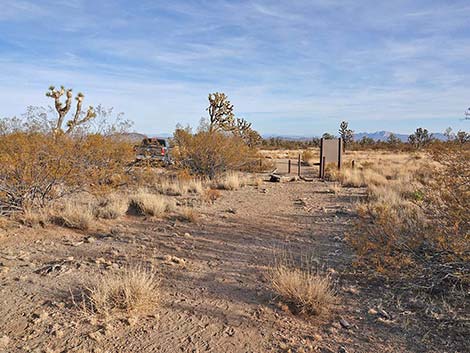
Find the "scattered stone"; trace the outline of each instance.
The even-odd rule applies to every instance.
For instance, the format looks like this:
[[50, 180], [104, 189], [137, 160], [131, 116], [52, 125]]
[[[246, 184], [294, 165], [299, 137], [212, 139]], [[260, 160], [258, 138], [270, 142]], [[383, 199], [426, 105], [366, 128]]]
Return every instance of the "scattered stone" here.
[[88, 334], [89, 338], [93, 339], [94, 341], [99, 342], [102, 340], [102, 335], [100, 331], [99, 330], [97, 331], [91, 332]]
[[2, 263], [0, 263], [0, 273], [8, 273], [10, 269], [9, 267]]
[[341, 346], [340, 348], [339, 346], [338, 353], [348, 353], [348, 352], [345, 347]]
[[388, 320], [391, 320], [392, 318], [390, 314], [389, 314], [384, 310], [380, 308], [378, 310], [378, 314], [384, 318]]
[[189, 238], [193, 237], [192, 236], [190, 233], [186, 232], [185, 234], [184, 232], [184, 237]]
[[353, 326], [350, 323], [343, 318], [341, 318], [339, 322], [342, 327], [346, 329], [349, 329]]
[[96, 240], [97, 239], [91, 236], [88, 237], [87, 236], [84, 240], [85, 243], [94, 243]]
[[350, 293], [354, 295], [355, 295], [359, 294], [359, 290], [356, 288], [354, 287], [350, 287], [346, 289], [346, 292]]
[[125, 323], [130, 326], [134, 326], [137, 322], [138, 321], [136, 317], [129, 317], [125, 319]]
[[32, 317], [33, 319], [36, 323], [46, 320], [49, 316], [49, 314], [45, 311], [41, 311], [43, 312], [39, 312], [33, 313]]
[[237, 212], [235, 209], [231, 208], [230, 208], [226, 210], [227, 213], [236, 214]]
[[5, 348], [9, 345], [10, 341], [10, 338], [8, 336], [4, 335], [1, 337], [0, 338], [0, 348]]
[[372, 308], [371, 307], [368, 311], [369, 314], [372, 315], [377, 315], [378, 312], [376, 312], [378, 311]]

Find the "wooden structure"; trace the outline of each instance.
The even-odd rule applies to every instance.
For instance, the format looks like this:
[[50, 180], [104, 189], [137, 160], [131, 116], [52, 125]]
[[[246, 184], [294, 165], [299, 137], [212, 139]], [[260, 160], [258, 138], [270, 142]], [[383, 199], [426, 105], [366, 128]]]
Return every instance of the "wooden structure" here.
[[326, 166], [331, 163], [335, 163], [340, 170], [342, 165], [343, 142], [341, 138], [335, 139], [327, 139], [321, 138], [320, 143], [320, 148], [319, 177], [323, 179], [325, 175]]

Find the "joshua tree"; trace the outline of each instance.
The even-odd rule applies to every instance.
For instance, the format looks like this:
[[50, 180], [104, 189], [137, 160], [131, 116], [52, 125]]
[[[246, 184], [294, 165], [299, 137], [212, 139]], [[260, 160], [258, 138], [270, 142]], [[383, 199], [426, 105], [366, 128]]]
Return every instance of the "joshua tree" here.
[[391, 132], [386, 141], [387, 144], [392, 145], [396, 145], [402, 142], [401, 141], [395, 134], [392, 133]]
[[459, 130], [456, 135], [455, 140], [456, 141], [462, 144], [470, 142], [470, 134], [463, 131]]
[[348, 122], [346, 121], [342, 121], [340, 125], [339, 132], [341, 139], [342, 137], [343, 143], [343, 151], [345, 151], [346, 147], [346, 145], [348, 145], [353, 142], [353, 130], [349, 129], [348, 126]]
[[446, 128], [443, 134], [444, 134], [444, 135], [447, 139], [447, 141], [451, 141], [455, 139], [455, 135], [451, 127], [447, 127], [449, 128]]
[[224, 93], [215, 92], [217, 93], [209, 94], [208, 99], [210, 104], [207, 110], [209, 114], [209, 131], [223, 130], [224, 131], [232, 131], [234, 128], [235, 120], [234, 122], [233, 106]]
[[326, 134], [325, 132], [322, 136], [323, 139], [334, 139], [335, 137], [335, 136], [331, 134], [326, 132]]
[[421, 128], [417, 128], [414, 134], [410, 135], [408, 138], [408, 142], [416, 148], [420, 148], [432, 142], [433, 138], [432, 134], [429, 134], [428, 130], [426, 129]]
[[[46, 92], [46, 96], [54, 99], [55, 103], [55, 108], [58, 114], [57, 122], [53, 128], [53, 134], [56, 136], [64, 132], [62, 128], [65, 116], [69, 113], [72, 103], [72, 89], [65, 89], [63, 85], [59, 90], [52, 86], [50, 86], [48, 92]], [[73, 118], [66, 123], [67, 127], [65, 133], [70, 134], [76, 127], [85, 123], [93, 119], [96, 115], [94, 108], [90, 105], [86, 113], [81, 112], [84, 96], [82, 93], [78, 93], [75, 99], [77, 101], [76, 108]], [[65, 93], [65, 104], [61, 102], [61, 98]]]

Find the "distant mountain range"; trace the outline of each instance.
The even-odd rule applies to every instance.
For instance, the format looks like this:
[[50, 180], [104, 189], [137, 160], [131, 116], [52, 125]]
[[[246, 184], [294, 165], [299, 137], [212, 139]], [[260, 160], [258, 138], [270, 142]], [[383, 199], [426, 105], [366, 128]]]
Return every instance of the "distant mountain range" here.
[[[392, 133], [392, 132], [386, 131], [379, 131], [370, 133], [365, 132], [355, 133], [354, 136], [354, 141], [358, 141], [365, 137], [371, 138], [376, 141], [386, 141]], [[393, 134], [403, 142], [409, 141], [408, 140], [409, 135], [405, 134], [403, 134], [393, 133]], [[446, 137], [441, 133], [432, 133], [433, 137], [440, 140], [446, 140]]]
[[[365, 137], [371, 138], [376, 141], [386, 141], [392, 132], [388, 131], [377, 131], [375, 132], [364, 132], [354, 133], [354, 140], [358, 141]], [[312, 138], [317, 138], [320, 136], [312, 136], [286, 135], [263, 135], [263, 138], [279, 138], [291, 140], [308, 140]], [[402, 141], [405, 142], [408, 140], [408, 134], [393, 133], [394, 135]], [[446, 140], [446, 137], [441, 133], [433, 133], [433, 137], [442, 140]]]
[[[392, 132], [388, 131], [377, 131], [375, 132], [364, 132], [354, 133], [354, 140], [358, 141], [365, 137], [371, 138], [376, 141], [386, 141]], [[261, 136], [264, 138], [278, 138], [290, 140], [299, 140], [299, 141], [312, 139], [313, 138], [317, 138], [320, 136], [313, 136], [291, 135], [279, 135], [265, 134]], [[156, 135], [152, 134], [146, 135], [138, 133], [128, 133], [128, 138], [134, 142], [140, 141], [146, 137], [153, 137], [168, 138], [174, 135], [170, 133], [163, 133]], [[405, 143], [408, 139], [408, 134], [393, 133], [399, 139]], [[440, 140], [447, 140], [443, 133], [433, 133], [433, 137]]]

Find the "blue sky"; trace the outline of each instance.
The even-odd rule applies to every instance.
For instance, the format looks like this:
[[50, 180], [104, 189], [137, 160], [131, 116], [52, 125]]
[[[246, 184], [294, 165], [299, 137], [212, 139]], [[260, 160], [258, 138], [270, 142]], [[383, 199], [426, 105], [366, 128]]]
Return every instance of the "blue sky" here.
[[49, 85], [64, 85], [86, 93], [86, 103], [113, 107], [135, 122], [135, 130], [148, 133], [172, 132], [177, 123], [196, 125], [205, 112], [208, 92], [223, 91], [230, 97], [238, 115], [252, 121], [255, 128], [265, 134], [317, 135], [327, 131], [336, 133], [340, 120], [348, 120], [355, 131], [389, 130], [407, 134], [420, 125], [438, 133], [448, 127], [470, 131], [470, 121], [462, 121], [464, 111], [470, 104], [470, 1], [362, 1], [338, 0], [244, 1], [212, 0], [196, 1], [26, 0], [0, 0], [0, 116], [22, 115], [27, 105], [47, 105], [51, 102], [43, 95]]

